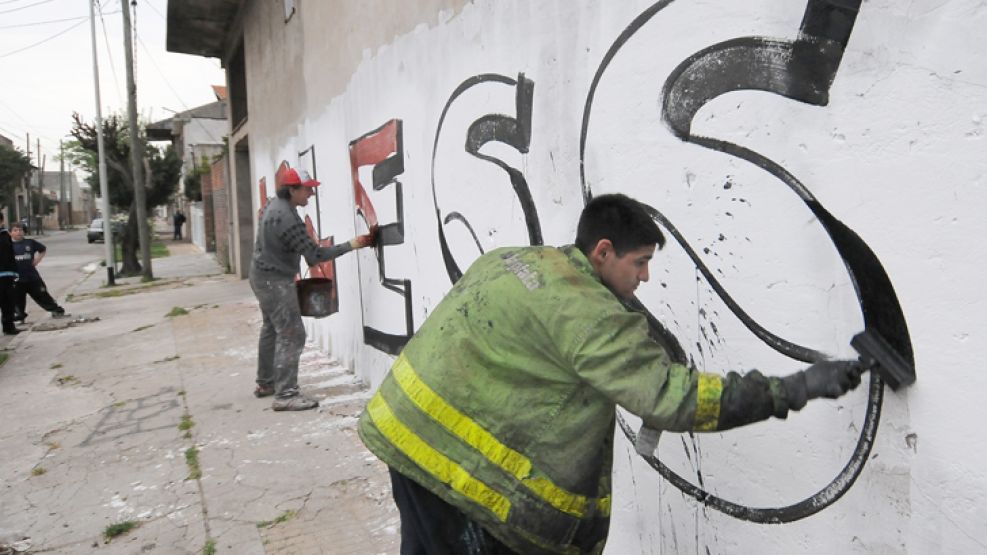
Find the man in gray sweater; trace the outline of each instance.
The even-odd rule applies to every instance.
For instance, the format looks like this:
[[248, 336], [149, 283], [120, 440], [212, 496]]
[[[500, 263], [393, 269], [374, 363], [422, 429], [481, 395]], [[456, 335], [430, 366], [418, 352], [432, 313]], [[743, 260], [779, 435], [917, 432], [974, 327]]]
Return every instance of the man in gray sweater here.
[[373, 234], [361, 235], [341, 244], [322, 248], [309, 236], [296, 208], [307, 204], [319, 183], [304, 172], [288, 169], [274, 199], [265, 206], [260, 218], [250, 273], [250, 285], [259, 302], [263, 318], [259, 342], [255, 397], [276, 396], [271, 408], [276, 411], [291, 411], [312, 409], [318, 406], [318, 401], [301, 395], [297, 381], [299, 359], [306, 339], [294, 279], [299, 270], [300, 259], [303, 255], [310, 266], [333, 259], [354, 249], [372, 246], [374, 242]]

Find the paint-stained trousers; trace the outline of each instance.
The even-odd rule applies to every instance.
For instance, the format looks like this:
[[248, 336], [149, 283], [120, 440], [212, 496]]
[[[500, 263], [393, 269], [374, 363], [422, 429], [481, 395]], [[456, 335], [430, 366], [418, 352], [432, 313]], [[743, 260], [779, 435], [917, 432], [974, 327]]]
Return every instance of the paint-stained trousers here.
[[251, 272], [250, 285], [259, 302], [263, 320], [258, 347], [257, 384], [268, 387], [273, 385], [277, 397], [290, 397], [299, 394], [297, 379], [299, 359], [305, 344], [306, 335], [300, 311], [294, 280], [290, 278], [255, 274]]

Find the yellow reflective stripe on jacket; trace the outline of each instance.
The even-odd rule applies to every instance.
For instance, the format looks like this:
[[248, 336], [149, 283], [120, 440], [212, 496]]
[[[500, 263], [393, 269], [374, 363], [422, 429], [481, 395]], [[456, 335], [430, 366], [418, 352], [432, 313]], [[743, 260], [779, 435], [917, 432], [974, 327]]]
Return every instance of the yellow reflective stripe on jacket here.
[[717, 429], [720, 410], [720, 404], [722, 389], [722, 379], [717, 375], [700, 372], [698, 382], [697, 403], [694, 421], [694, 431], [713, 431]]
[[515, 477], [522, 479], [530, 474], [532, 464], [526, 457], [501, 443], [488, 432], [445, 401], [421, 380], [405, 356], [401, 354], [391, 369], [395, 379], [409, 399], [421, 410], [471, 446], [481, 452], [484, 456]]
[[508, 499], [471, 475], [463, 468], [430, 446], [402, 423], [393, 413], [390, 407], [378, 391], [368, 405], [368, 413], [379, 431], [397, 448], [418, 465], [456, 491], [491, 511], [502, 522], [506, 521], [511, 505]]
[[493, 463], [515, 477], [545, 501], [562, 512], [581, 518], [585, 517], [591, 501], [586, 497], [564, 490], [546, 478], [529, 478], [532, 466], [531, 462], [527, 457], [505, 445], [478, 424], [452, 406], [421, 380], [404, 354], [401, 354], [392, 368], [392, 373], [396, 381], [407, 396], [417, 407], [466, 443], [478, 451]]

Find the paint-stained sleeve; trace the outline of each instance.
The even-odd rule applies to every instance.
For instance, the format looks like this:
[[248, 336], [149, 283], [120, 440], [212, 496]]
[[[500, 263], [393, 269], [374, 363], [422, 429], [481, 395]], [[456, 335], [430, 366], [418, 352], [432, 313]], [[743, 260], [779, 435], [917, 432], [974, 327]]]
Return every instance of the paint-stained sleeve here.
[[743, 376], [733, 372], [725, 376], [701, 372], [671, 361], [665, 349], [650, 338], [645, 317], [640, 313], [616, 310], [583, 324], [572, 342], [568, 354], [573, 368], [580, 378], [622, 407], [642, 418], [644, 422], [655, 429], [678, 432], [722, 430], [762, 420], [772, 416], [785, 418], [788, 408], [780, 382], [777, 378], [766, 378], [755, 370]]
[[281, 234], [281, 241], [286, 251], [302, 255], [308, 264], [312, 265], [333, 259], [352, 250], [352, 246], [347, 242], [329, 247], [320, 247], [308, 234], [305, 225], [299, 220], [291, 223]]
[[[316, 247], [314, 251], [311, 255], [303, 253], [307, 261], [311, 266], [319, 262], [323, 262], [334, 259], [354, 249], [349, 242], [345, 242], [328, 247]], [[313, 240], [311, 245], [315, 245]]]

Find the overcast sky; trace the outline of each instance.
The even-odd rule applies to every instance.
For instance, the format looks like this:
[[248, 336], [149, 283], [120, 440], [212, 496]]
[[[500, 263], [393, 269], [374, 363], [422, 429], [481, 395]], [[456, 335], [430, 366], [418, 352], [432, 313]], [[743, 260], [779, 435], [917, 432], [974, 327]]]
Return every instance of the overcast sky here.
[[[23, 151], [30, 133], [32, 159], [36, 162], [36, 141], [40, 138], [42, 155], [47, 155], [46, 170], [56, 170], [59, 140], [68, 136], [72, 112], [78, 112], [88, 121], [94, 121], [96, 113], [88, 0], [0, 0], [0, 134], [9, 138]], [[131, 3], [131, 18], [135, 28], [135, 72], [138, 112], [142, 119], [154, 121], [171, 117], [168, 109], [180, 111], [215, 101], [211, 85], [224, 85], [224, 74], [218, 60], [168, 52], [165, 48], [167, 0], [136, 0], [136, 7]], [[127, 106], [123, 25], [120, 0], [99, 0], [96, 12], [96, 36], [99, 65], [101, 102], [104, 117], [114, 113], [126, 114]]]

